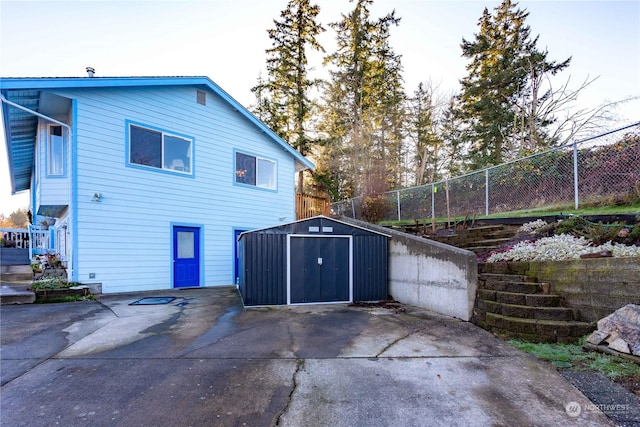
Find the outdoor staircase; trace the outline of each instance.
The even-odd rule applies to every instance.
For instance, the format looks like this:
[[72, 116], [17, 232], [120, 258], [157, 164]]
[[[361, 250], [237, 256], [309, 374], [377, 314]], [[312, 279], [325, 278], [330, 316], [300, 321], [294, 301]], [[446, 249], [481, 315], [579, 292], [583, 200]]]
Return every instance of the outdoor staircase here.
[[35, 302], [35, 293], [29, 289], [33, 276], [32, 270], [30, 265], [6, 265], [2, 264], [0, 267], [0, 304], [4, 305], [9, 304], [26, 304]]
[[472, 322], [498, 335], [509, 338], [521, 339], [531, 342], [575, 342], [581, 337], [595, 330], [595, 324], [579, 321], [577, 311], [562, 306], [562, 299], [559, 295], [549, 294], [549, 283], [536, 283], [526, 276], [506, 274], [480, 273], [478, 279], [478, 288]]
[[456, 230], [453, 234], [442, 236], [429, 236], [428, 238], [436, 241], [472, 251], [477, 254], [485, 253], [495, 249], [512, 239], [517, 234], [519, 226], [501, 225], [488, 225]]

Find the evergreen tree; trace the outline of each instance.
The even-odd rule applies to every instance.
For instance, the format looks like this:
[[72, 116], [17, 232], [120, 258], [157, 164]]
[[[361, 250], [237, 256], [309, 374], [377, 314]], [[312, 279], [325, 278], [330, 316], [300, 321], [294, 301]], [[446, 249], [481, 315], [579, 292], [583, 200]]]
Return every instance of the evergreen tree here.
[[530, 28], [524, 24], [529, 13], [520, 9], [510, 0], [505, 0], [495, 9], [493, 15], [485, 8], [479, 23], [479, 30], [473, 41], [462, 40], [462, 56], [471, 60], [467, 67], [468, 75], [461, 80], [462, 91], [460, 96], [462, 116], [467, 124], [471, 141], [469, 152], [472, 168], [476, 169], [498, 164], [515, 156], [523, 145], [544, 146], [544, 126], [549, 124], [537, 119], [535, 109], [539, 101], [538, 89], [535, 85], [542, 73], [556, 73], [569, 65], [569, 59], [559, 64], [547, 60], [547, 53], [538, 51], [536, 47], [537, 39], [530, 39]]
[[[316, 37], [325, 30], [316, 20], [321, 9], [316, 5], [311, 5], [310, 0], [290, 0], [285, 10], [281, 12], [280, 20], [274, 20], [275, 28], [269, 29], [268, 34], [273, 46], [267, 50], [267, 80], [260, 78], [257, 86], [251, 89], [256, 94], [257, 102], [255, 113], [259, 117], [280, 136], [287, 141], [303, 155], [308, 155], [314, 142], [313, 131], [308, 126], [313, 105], [310, 95], [311, 91], [319, 82], [310, 78], [307, 54], [307, 48], [324, 52]], [[303, 171], [298, 174], [297, 192], [303, 193]]]
[[332, 164], [347, 167], [348, 173], [343, 175], [333, 172], [330, 176], [343, 178], [348, 182], [331, 184], [332, 188], [340, 188], [351, 193], [342, 193], [340, 197], [376, 194], [386, 191], [386, 184], [397, 180], [397, 159], [401, 158], [401, 148], [404, 93], [402, 87], [401, 66], [400, 57], [394, 53], [389, 43], [390, 26], [398, 25], [400, 20], [393, 12], [376, 20], [371, 19], [369, 10], [372, 0], [357, 0], [355, 7], [348, 15], [342, 15], [341, 21], [329, 25], [336, 31], [336, 51], [325, 59], [325, 64], [332, 65], [329, 81], [326, 86], [323, 113], [323, 131], [330, 136], [326, 141], [333, 146], [324, 150], [334, 156], [341, 156], [343, 160], [331, 159]]

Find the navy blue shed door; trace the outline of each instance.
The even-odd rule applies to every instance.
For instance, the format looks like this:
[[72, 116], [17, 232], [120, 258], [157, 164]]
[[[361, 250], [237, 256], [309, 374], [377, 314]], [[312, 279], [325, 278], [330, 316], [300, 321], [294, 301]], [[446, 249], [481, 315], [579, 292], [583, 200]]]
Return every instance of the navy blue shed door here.
[[349, 283], [350, 276], [349, 265], [350, 239], [343, 237], [303, 237], [291, 236], [290, 241], [290, 303], [335, 302], [350, 301]]
[[173, 251], [174, 273], [174, 288], [199, 286], [200, 279], [199, 275], [200, 269], [200, 256], [199, 251], [200, 247], [199, 240], [200, 228], [173, 226]]

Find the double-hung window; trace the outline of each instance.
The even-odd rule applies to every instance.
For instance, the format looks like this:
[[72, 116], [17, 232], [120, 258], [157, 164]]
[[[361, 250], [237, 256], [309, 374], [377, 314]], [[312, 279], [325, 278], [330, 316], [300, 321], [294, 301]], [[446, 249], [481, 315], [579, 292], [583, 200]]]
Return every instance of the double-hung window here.
[[133, 124], [129, 124], [129, 163], [137, 165], [160, 169], [173, 171], [186, 174], [192, 174], [192, 148], [193, 140], [189, 138], [173, 134], [163, 131], [152, 129]]
[[276, 162], [272, 160], [240, 152], [235, 152], [235, 183], [248, 185], [266, 189], [275, 190], [277, 173], [276, 168]]
[[63, 176], [65, 172], [64, 170], [65, 158], [65, 146], [62, 126], [58, 125], [50, 125], [49, 129], [47, 145], [47, 172], [48, 176]]

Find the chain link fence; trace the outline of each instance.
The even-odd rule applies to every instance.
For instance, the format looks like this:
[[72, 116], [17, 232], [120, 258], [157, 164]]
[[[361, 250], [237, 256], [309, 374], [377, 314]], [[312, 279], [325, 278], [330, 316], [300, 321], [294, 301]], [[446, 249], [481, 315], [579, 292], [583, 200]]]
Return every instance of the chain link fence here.
[[[585, 205], [595, 204], [610, 205], [640, 199], [640, 122], [628, 126], [507, 163], [458, 177], [417, 187], [395, 190], [382, 194], [386, 201], [384, 220], [413, 220], [431, 218], [471, 217], [546, 207], [570, 205], [576, 209]], [[358, 197], [331, 204], [331, 213], [359, 219], [365, 219], [362, 211], [363, 197]]]

